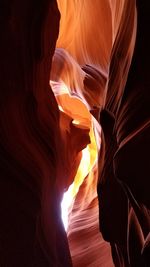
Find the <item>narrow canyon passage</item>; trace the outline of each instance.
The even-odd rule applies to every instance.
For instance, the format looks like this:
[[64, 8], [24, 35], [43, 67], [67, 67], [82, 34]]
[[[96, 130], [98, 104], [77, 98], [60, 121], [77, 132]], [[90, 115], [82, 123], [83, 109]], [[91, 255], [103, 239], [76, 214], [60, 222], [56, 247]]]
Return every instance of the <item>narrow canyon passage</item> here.
[[[149, 155], [150, 145], [150, 81], [149, 77], [150, 47], [149, 33], [150, 15], [150, 5], [148, 0], [142, 1], [136, 0], [60, 0], [1, 0], [0, 7], [0, 125], [0, 261], [0, 267], [150, 267], [150, 198], [149, 189], [150, 159]], [[63, 226], [62, 216], [65, 221]]]
[[[98, 201], [97, 192], [98, 168], [98, 154], [100, 153], [101, 137], [101, 128], [98, 120], [100, 111], [104, 102], [104, 97], [108, 73], [108, 64], [111, 45], [111, 31], [110, 10], [108, 4], [102, 4], [98, 0], [93, 8], [92, 18], [91, 15], [91, 1], [85, 3], [78, 1], [78, 3], [66, 1], [58, 1], [59, 10], [61, 14], [60, 29], [55, 52], [52, 63], [50, 84], [57, 100], [61, 114], [65, 113], [75, 127], [82, 130], [84, 135], [84, 130], [88, 130], [90, 139], [86, 147], [82, 151], [82, 157], [72, 185], [71, 184], [62, 201], [62, 210], [63, 216], [68, 216], [67, 220], [67, 232], [70, 250], [74, 266], [80, 267], [84, 266], [114, 266], [112, 261], [110, 245], [104, 241], [99, 231]], [[98, 26], [95, 30], [95, 34], [99, 40], [95, 42], [93, 34], [93, 19], [98, 20], [100, 14], [101, 8], [105, 8], [106, 15], [110, 18], [106, 26], [107, 31]], [[67, 154], [72, 153], [68, 146]], [[97, 56], [96, 49], [102, 54]], [[108, 47], [101, 45], [108, 42]], [[100, 23], [104, 22], [102, 16]], [[68, 123], [65, 128], [68, 129]], [[68, 213], [66, 213], [66, 204]]]
[[[84, 140], [82, 152], [81, 150], [79, 136], [76, 145], [81, 152], [79, 153], [81, 157], [73, 176], [72, 175], [73, 182], [66, 192], [62, 201], [62, 213], [66, 228], [69, 242], [70, 250], [74, 266], [100, 266], [114, 266], [112, 261], [110, 245], [105, 242], [99, 232], [99, 224], [97, 191], [98, 169], [98, 154], [100, 153], [101, 139], [101, 128], [99, 122], [97, 121], [100, 109], [93, 104], [93, 110], [95, 113], [96, 118], [93, 116], [90, 108], [90, 104], [82, 94], [82, 90], [84, 86], [84, 81], [86, 74], [78, 63], [72, 58], [66, 50], [57, 48], [54, 55], [52, 63], [51, 76], [50, 84], [56, 98], [61, 115], [60, 118], [60, 128], [64, 131], [70, 131], [70, 138], [73, 139], [78, 130]], [[71, 146], [67, 146], [63, 160], [67, 162], [67, 160], [72, 152]], [[87, 133], [89, 135], [89, 139], [85, 138]], [[92, 102], [92, 97], [88, 97]], [[92, 92], [92, 83], [90, 89]], [[74, 164], [72, 168], [76, 168]], [[86, 243], [83, 241], [85, 237]], [[92, 65], [90, 67], [92, 70]]]
[[[57, 41], [56, 48], [52, 63], [51, 76], [50, 84], [57, 100], [60, 112], [68, 115], [68, 121], [72, 119], [72, 122], [77, 128], [89, 130], [90, 140], [90, 144], [82, 150], [82, 157], [73, 183], [65, 194], [62, 204], [62, 211], [64, 218], [66, 225], [69, 244], [73, 265], [77, 267], [87, 266], [98, 266], [109, 267], [114, 266], [111, 254], [111, 249], [109, 243], [105, 242], [99, 230], [99, 212], [97, 190], [97, 186], [99, 173], [98, 158], [99, 154], [99, 161], [102, 161], [101, 156], [101, 129], [99, 121], [100, 117], [100, 111], [104, 108], [105, 104], [108, 87], [110, 61], [111, 57], [111, 52], [116, 39], [117, 31], [120, 27], [121, 23], [121, 17], [125, 8], [125, 2], [120, 3], [116, 1], [115, 5], [108, 3], [108, 1], [95, 1], [94, 6], [91, 1], [64, 1], [58, 0], [58, 5], [61, 16], [59, 33]], [[132, 54], [135, 33], [133, 28], [133, 38], [131, 35], [131, 48], [129, 52]], [[79, 99], [84, 106], [78, 104], [77, 99]], [[68, 148], [67, 154], [72, 153]], [[68, 123], [65, 128], [68, 129]]]

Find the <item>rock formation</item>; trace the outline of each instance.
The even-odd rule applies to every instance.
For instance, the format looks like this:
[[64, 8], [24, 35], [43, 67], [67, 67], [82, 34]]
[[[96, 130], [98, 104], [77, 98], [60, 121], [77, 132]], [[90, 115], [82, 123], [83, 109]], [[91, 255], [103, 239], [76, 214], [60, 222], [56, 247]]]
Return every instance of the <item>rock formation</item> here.
[[[1, 215], [0, 228], [0, 266], [5, 267], [112, 267], [142, 267], [150, 266], [150, 210], [149, 177], [150, 117], [149, 68], [150, 54], [149, 50], [150, 44], [149, 36], [150, 4], [147, 0], [143, 3], [139, 0], [95, 0], [93, 5], [93, 0], [46, 0], [40, 1], [30, 0], [1, 0], [0, 7], [0, 83], [1, 87], [0, 94], [0, 211]], [[64, 194], [69, 188], [72, 198], [68, 213], [69, 225], [66, 233], [61, 218], [61, 202]]]

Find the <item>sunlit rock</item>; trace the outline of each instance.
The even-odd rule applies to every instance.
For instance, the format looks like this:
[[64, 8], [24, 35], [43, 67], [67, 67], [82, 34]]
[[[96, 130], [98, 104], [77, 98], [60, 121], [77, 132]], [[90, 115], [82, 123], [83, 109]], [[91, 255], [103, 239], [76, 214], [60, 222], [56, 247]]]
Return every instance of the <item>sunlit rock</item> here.
[[[0, 87], [0, 210], [1, 214], [0, 227], [0, 266], [15, 267], [84, 267], [142, 267], [150, 265], [150, 203], [149, 184], [150, 162], [149, 158], [150, 142], [150, 102], [149, 83], [150, 42], [149, 38], [150, 10], [149, 1], [132, 0], [71, 0], [52, 0], [36, 1], [2, 0], [0, 6]], [[60, 215], [65, 216], [65, 229]]]

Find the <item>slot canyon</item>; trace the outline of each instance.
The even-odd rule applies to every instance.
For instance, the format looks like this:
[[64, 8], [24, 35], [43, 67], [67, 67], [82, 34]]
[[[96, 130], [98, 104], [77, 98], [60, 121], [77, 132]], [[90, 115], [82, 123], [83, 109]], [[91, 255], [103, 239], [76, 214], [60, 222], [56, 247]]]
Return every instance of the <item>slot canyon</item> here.
[[150, 267], [150, 126], [150, 29], [150, 1], [137, 0], [23, 0], [0, 0], [0, 164], [0, 267]]

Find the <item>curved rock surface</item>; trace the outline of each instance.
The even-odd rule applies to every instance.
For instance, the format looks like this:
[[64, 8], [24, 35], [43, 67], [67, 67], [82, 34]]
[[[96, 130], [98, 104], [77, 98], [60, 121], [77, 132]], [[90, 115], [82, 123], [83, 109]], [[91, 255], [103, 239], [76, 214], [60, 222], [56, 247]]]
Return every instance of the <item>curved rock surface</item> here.
[[[84, 267], [142, 267], [150, 265], [150, 203], [149, 184], [150, 108], [149, 78], [150, 44], [149, 35], [150, 5], [148, 0], [143, 3], [139, 0], [95, 0], [94, 5], [92, 0], [81, 1], [77, 0], [52, 0], [36, 1], [2, 0], [0, 4], [0, 32], [1, 36], [0, 49], [0, 208], [1, 217], [0, 226], [0, 266], [15, 267]], [[61, 217], [61, 203], [64, 193], [69, 189], [71, 193], [71, 202], [69, 208], [69, 224], [66, 234]]]

